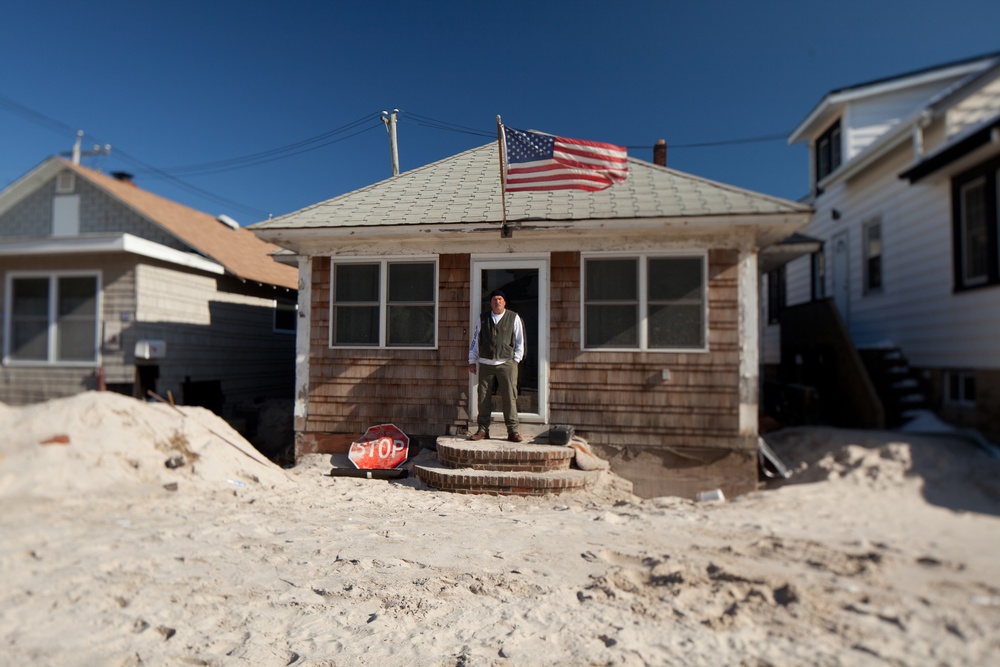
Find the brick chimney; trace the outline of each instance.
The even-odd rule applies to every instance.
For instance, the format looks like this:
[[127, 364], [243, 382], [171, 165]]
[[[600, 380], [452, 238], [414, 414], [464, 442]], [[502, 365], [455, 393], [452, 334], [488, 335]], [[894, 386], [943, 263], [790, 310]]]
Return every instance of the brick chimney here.
[[667, 145], [664, 139], [659, 139], [654, 146], [653, 151], [653, 163], [660, 166], [666, 167], [667, 155]]

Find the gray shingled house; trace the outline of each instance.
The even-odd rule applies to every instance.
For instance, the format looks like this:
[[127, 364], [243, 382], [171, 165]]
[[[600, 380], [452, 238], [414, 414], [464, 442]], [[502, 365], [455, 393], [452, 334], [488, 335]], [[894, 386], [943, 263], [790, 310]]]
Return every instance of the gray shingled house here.
[[239, 419], [249, 425], [263, 401], [274, 399], [290, 400], [294, 389], [294, 339], [297, 278], [295, 268], [277, 262], [271, 254], [281, 249], [264, 242], [246, 229], [146, 191], [123, 174], [111, 176], [53, 156], [0, 192], [0, 348], [0, 401], [15, 405], [36, 402], [102, 388], [146, 399], [149, 391], [184, 404], [205, 406], [228, 418], [240, 411]]
[[811, 212], [807, 206], [710, 181], [630, 157], [628, 181], [596, 193], [569, 190], [506, 194], [506, 217], [513, 234], [501, 235], [502, 203], [497, 144], [486, 145], [251, 227], [256, 234], [299, 255], [300, 314], [309, 324], [298, 328], [296, 453], [342, 452], [371, 425], [392, 422], [416, 439], [463, 434], [476, 417], [475, 387], [466, 365], [472, 325], [496, 287], [506, 291], [508, 307], [523, 315], [529, 351], [521, 365], [518, 402], [522, 423], [542, 428], [551, 424], [572, 425], [642, 495], [690, 495], [719, 486], [730, 496], [756, 488], [759, 375], [759, 254], [805, 225]]

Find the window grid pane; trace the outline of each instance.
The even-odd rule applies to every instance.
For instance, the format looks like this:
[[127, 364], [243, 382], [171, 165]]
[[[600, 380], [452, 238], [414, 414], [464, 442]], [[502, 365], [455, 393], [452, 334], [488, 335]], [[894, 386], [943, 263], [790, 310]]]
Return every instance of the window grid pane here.
[[968, 284], [976, 284], [986, 281], [988, 274], [988, 260], [989, 248], [987, 240], [987, 225], [985, 204], [986, 186], [985, 179], [979, 178], [961, 188], [961, 226], [963, 267], [962, 267], [964, 282]]
[[652, 258], [648, 263], [649, 302], [648, 309], [648, 348], [653, 349], [700, 349], [704, 347], [704, 258]]
[[334, 310], [334, 345], [356, 345], [373, 346], [378, 345], [378, 330], [379, 310], [377, 306], [337, 306]]
[[97, 351], [96, 329], [97, 323], [97, 279], [93, 276], [80, 276], [78, 277], [60, 277], [57, 282], [57, 302], [56, 353], [58, 361], [96, 361]]
[[639, 348], [639, 316], [640, 310], [638, 282], [638, 260], [633, 258], [618, 258], [614, 259], [589, 259], [585, 261], [585, 348]]

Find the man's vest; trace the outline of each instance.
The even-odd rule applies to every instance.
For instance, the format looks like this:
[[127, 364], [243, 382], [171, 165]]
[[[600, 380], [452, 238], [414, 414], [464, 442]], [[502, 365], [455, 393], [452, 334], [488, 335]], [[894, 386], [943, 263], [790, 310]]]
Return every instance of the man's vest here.
[[481, 317], [478, 351], [480, 358], [489, 359], [511, 359], [514, 355], [514, 332], [517, 315], [514, 311], [506, 310], [499, 321], [494, 325], [491, 311], [484, 313]]

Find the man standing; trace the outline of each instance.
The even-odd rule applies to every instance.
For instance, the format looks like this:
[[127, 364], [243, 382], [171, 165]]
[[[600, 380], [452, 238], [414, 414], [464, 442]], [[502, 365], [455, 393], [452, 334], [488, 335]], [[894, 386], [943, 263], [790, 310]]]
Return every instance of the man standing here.
[[506, 310], [505, 294], [499, 290], [494, 290], [490, 296], [491, 312], [483, 313], [477, 322], [472, 338], [468, 358], [470, 375], [479, 372], [478, 391], [478, 431], [470, 437], [474, 440], [489, 438], [492, 407], [492, 387], [495, 379], [502, 399], [503, 413], [509, 441], [522, 443], [523, 437], [518, 433], [519, 425], [516, 401], [518, 366], [525, 353], [524, 328], [521, 318], [514, 311]]

